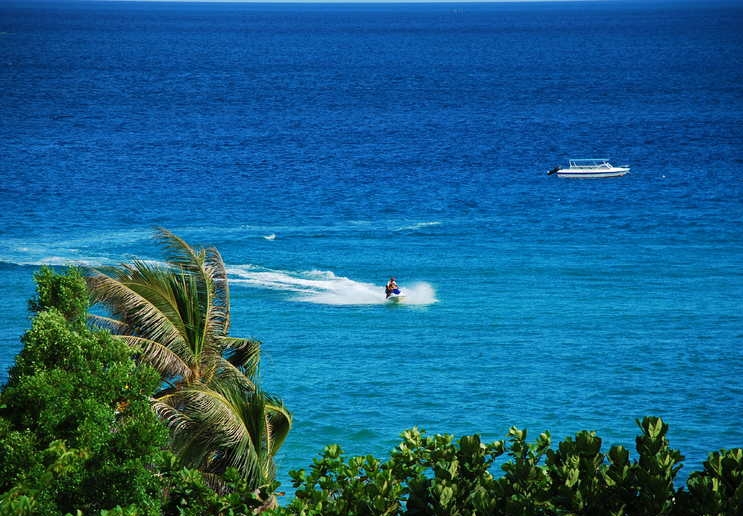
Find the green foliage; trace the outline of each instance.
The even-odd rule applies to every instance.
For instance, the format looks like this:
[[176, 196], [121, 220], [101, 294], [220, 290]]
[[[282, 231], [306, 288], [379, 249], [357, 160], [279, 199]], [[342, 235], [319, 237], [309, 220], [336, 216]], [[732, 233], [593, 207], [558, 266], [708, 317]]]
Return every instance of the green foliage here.
[[52, 308], [60, 312], [67, 321], [79, 324], [84, 324], [87, 314], [89, 303], [87, 287], [83, 275], [79, 268], [69, 268], [65, 275], [58, 274], [50, 267], [44, 265], [34, 276], [37, 286], [37, 296], [28, 303], [31, 311], [37, 313]]
[[[132, 505], [124, 508], [117, 506], [112, 509], [108, 510], [100, 510], [100, 516], [142, 516], [142, 513], [136, 506]], [[78, 516], [82, 516], [82, 514], [78, 512]]]
[[84, 450], [68, 449], [62, 439], [51, 443], [40, 455], [40, 463], [32, 469], [33, 475], [26, 477], [0, 496], [0, 508], [3, 514], [23, 515], [48, 514], [59, 514], [54, 492], [59, 491], [58, 484], [64, 483], [72, 476], [78, 475], [84, 467], [84, 463], [91, 455]]
[[604, 456], [600, 451], [602, 440], [593, 432], [583, 431], [576, 434], [575, 439], [568, 437], [565, 441], [560, 442], [556, 451], [551, 449], [547, 450], [547, 468], [551, 481], [550, 493], [553, 504], [570, 512], [585, 514], [608, 514], [603, 498], [606, 487], [603, 474]]
[[657, 417], [647, 417], [637, 423], [643, 433], [636, 438], [636, 448], [639, 454], [639, 460], [635, 469], [637, 496], [628, 506], [628, 513], [633, 514], [642, 511], [646, 514], [664, 515], [670, 513], [676, 493], [674, 487], [675, 476], [681, 468], [682, 455], [676, 450], [669, 448], [667, 437], [668, 425]]
[[[77, 267], [60, 274], [45, 266], [35, 276], [38, 294], [28, 303], [35, 316], [0, 396], [0, 514], [78, 514], [125, 515], [250, 514], [276, 504], [273, 457], [291, 428], [291, 416], [278, 399], [259, 390], [256, 383], [260, 346], [257, 341], [229, 337], [229, 293], [224, 266], [216, 249], [194, 250], [165, 230], [161, 235], [169, 250], [170, 266], [161, 270], [139, 262], [118, 271], [120, 282], [100, 275], [90, 285], [103, 284], [104, 297], [120, 320], [90, 315], [89, 285]], [[100, 321], [104, 331], [95, 331], [87, 325], [87, 317]], [[121, 301], [116, 292], [133, 299], [131, 306]], [[183, 454], [177, 459], [165, 451], [168, 447]], [[146, 325], [153, 313], [166, 315]], [[163, 422], [173, 426], [172, 436]], [[172, 349], [162, 344], [175, 342]], [[182, 468], [184, 464], [201, 470]]]
[[[151, 368], [135, 364], [126, 345], [114, 339], [106, 332], [90, 330], [80, 322], [78, 309], [88, 304], [84, 281], [76, 269], [69, 270], [66, 275], [58, 277], [47, 269], [38, 274], [39, 292], [35, 306], [39, 309], [28, 332], [22, 338], [24, 346], [9, 374], [9, 381], [0, 395], [0, 513], [56, 515], [81, 510], [88, 514], [122, 505], [136, 505], [141, 514], [158, 514], [161, 501], [161, 482], [151, 467], [167, 442], [167, 432], [150, 408], [149, 395], [158, 387], [159, 375]], [[62, 310], [52, 305], [61, 302]], [[79, 296], [69, 300], [63, 296]]]
[[549, 433], [542, 433], [534, 444], [527, 443], [527, 431], [513, 427], [509, 430], [508, 441], [508, 454], [512, 460], [503, 464], [502, 468], [505, 474], [496, 484], [495, 489], [496, 498], [504, 508], [506, 514], [544, 514], [544, 506], [548, 504], [548, 495], [551, 483], [547, 470], [539, 465], [544, 458], [552, 442]]
[[720, 516], [743, 514], [743, 449], [715, 451], [709, 455], [703, 466], [703, 471], [691, 473], [687, 482], [688, 492], [681, 493], [679, 506], [685, 507], [685, 511], [678, 511], [676, 514]]
[[[463, 437], [456, 444], [450, 435], [426, 436], [415, 428], [403, 433], [401, 442], [385, 463], [372, 457], [357, 457], [345, 460], [338, 446], [327, 446], [321, 458], [314, 461], [309, 473], [302, 470], [291, 472], [297, 495], [287, 506], [276, 510], [275, 514], [310, 516], [351, 514], [358, 515], [605, 515], [649, 516], [662, 514], [731, 516], [743, 513], [743, 449], [715, 452], [706, 460], [704, 471], [691, 474], [687, 490], [673, 488], [682, 457], [677, 450], [670, 448], [666, 436], [669, 427], [658, 417], [648, 417], [638, 422], [641, 432], [636, 441], [637, 459], [631, 460], [629, 451], [621, 446], [613, 446], [605, 456], [601, 450], [602, 440], [593, 432], [582, 431], [552, 448], [549, 433], [542, 433], [533, 444], [528, 442], [526, 430], [511, 428], [505, 441], [483, 444], [477, 435]], [[492, 474], [499, 465], [503, 475]]]
[[279, 510], [279, 514], [342, 516], [350, 514], [371, 516], [376, 515], [399, 514], [400, 501], [404, 492], [399, 479], [388, 463], [384, 465], [370, 456], [352, 458], [349, 462], [344, 461], [341, 448], [336, 445], [326, 447], [321, 459], [315, 459], [309, 473], [303, 470], [291, 472], [293, 483], [297, 488], [294, 499], [288, 508]]
[[424, 436], [416, 428], [403, 433], [403, 442], [393, 453], [392, 459], [397, 471], [405, 471], [408, 488], [407, 513], [414, 515], [457, 515], [485, 511], [489, 508], [490, 499], [488, 493], [493, 489], [493, 478], [489, 470], [493, 463], [504, 451], [503, 442], [498, 442], [488, 445], [482, 444], [478, 435], [461, 437], [457, 447], [451, 435]]
[[161, 471], [168, 494], [168, 498], [162, 509], [163, 516], [201, 516], [205, 515], [226, 516], [251, 515], [263, 509], [275, 506], [275, 499], [272, 494], [276, 486], [272, 485], [254, 490], [236, 468], [230, 468], [218, 479], [221, 486], [220, 492], [215, 491], [208, 481], [209, 477], [196, 470], [179, 467], [174, 457]]

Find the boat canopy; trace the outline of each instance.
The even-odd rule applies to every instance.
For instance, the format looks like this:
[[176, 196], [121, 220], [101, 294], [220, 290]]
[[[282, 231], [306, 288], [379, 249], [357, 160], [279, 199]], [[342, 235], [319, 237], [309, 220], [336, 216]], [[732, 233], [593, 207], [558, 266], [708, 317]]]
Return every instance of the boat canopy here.
[[570, 168], [594, 168], [603, 167], [610, 168], [612, 167], [608, 160], [609, 159], [599, 159], [593, 158], [591, 159], [570, 159], [569, 164]]

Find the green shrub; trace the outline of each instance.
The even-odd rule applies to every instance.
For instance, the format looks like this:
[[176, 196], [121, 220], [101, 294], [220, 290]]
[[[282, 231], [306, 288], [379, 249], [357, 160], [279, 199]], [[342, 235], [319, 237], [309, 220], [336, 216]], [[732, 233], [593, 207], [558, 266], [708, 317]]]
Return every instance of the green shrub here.
[[552, 447], [550, 435], [545, 431], [529, 444], [526, 430], [511, 428], [505, 440], [483, 445], [477, 435], [463, 437], [457, 442], [449, 435], [427, 436], [416, 429], [406, 431], [387, 462], [370, 457], [356, 457], [346, 460], [337, 445], [326, 447], [322, 457], [314, 461], [309, 471], [291, 471], [296, 494], [288, 505], [276, 510], [275, 514], [308, 516], [321, 515], [582, 515], [647, 516], [664, 514], [689, 516], [694, 515], [735, 516], [743, 513], [743, 449], [714, 452], [705, 463], [704, 470], [688, 477], [688, 490], [674, 488], [683, 457], [677, 450], [670, 448], [667, 438], [668, 425], [656, 417], [647, 417], [637, 423], [641, 431], [636, 440], [637, 459], [632, 460], [629, 451], [621, 446], [613, 446], [606, 455], [601, 450], [602, 441], [594, 432], [582, 431]]
[[161, 481], [152, 467], [167, 443], [167, 431], [151, 410], [148, 398], [159, 383], [159, 376], [152, 368], [136, 365], [125, 344], [112, 338], [107, 332], [90, 330], [81, 320], [88, 302], [87, 290], [79, 271], [71, 269], [63, 277], [44, 269], [36, 276], [39, 298], [31, 304], [38, 310], [31, 327], [22, 339], [24, 346], [9, 374], [9, 381], [0, 394], [0, 451], [0, 514], [66, 514], [79, 510], [92, 515], [103, 509], [135, 505], [142, 514], [159, 514], [162, 496]]
[[743, 449], [713, 451], [704, 463], [702, 471], [690, 474], [687, 484], [688, 491], [681, 493], [679, 499], [679, 506], [685, 508], [676, 514], [717, 516], [738, 515], [743, 514]]
[[34, 276], [37, 286], [37, 294], [29, 303], [29, 307], [32, 312], [37, 313], [52, 308], [60, 312], [67, 321], [79, 326], [85, 324], [87, 313], [90, 303], [87, 287], [81, 269], [74, 267], [68, 268], [66, 274], [57, 274], [51, 267], [43, 266]]

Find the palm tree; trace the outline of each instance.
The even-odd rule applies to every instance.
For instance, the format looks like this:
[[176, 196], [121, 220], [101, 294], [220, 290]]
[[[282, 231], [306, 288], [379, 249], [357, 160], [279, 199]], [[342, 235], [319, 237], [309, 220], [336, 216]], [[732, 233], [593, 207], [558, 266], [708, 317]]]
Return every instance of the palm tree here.
[[111, 317], [92, 315], [94, 323], [106, 327], [136, 350], [140, 359], [161, 372], [162, 386], [152, 397], [153, 407], [170, 429], [173, 449], [187, 466], [197, 468], [208, 474], [222, 474], [227, 467], [236, 467], [254, 488], [270, 483], [274, 477], [273, 457], [290, 430], [292, 417], [279, 399], [262, 392], [256, 384], [261, 345], [257, 340], [229, 337], [230, 317], [229, 289], [224, 262], [215, 247], [196, 250], [171, 232], [160, 228], [157, 235], [166, 252], [167, 264], [157, 264], [136, 260], [131, 263], [92, 271], [87, 281], [95, 302], [108, 307]]

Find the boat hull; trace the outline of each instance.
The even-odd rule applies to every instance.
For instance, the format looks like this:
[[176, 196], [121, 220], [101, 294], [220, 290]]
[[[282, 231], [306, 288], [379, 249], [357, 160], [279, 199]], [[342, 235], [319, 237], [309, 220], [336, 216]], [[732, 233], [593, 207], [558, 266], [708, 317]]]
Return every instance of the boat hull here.
[[629, 172], [629, 167], [614, 167], [612, 168], [575, 170], [565, 169], [558, 170], [556, 174], [558, 177], [591, 179], [623, 176]]

